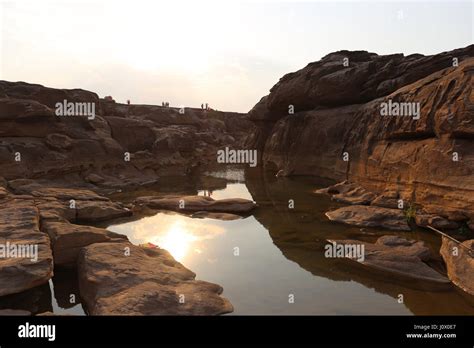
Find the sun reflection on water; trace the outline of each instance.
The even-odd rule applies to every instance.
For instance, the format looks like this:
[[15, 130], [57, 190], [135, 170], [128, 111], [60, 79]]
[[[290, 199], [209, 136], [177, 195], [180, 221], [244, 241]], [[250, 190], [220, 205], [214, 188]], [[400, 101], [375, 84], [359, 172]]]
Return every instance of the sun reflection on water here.
[[169, 251], [176, 260], [181, 262], [206, 252], [206, 246], [204, 240], [212, 239], [224, 233], [225, 229], [216, 222], [215, 225], [210, 219], [193, 219], [175, 214], [159, 213], [153, 216], [144, 218], [140, 220], [120, 225], [110, 226], [109, 229], [115, 232], [128, 235], [133, 244], [138, 244], [151, 243], [156, 245]]

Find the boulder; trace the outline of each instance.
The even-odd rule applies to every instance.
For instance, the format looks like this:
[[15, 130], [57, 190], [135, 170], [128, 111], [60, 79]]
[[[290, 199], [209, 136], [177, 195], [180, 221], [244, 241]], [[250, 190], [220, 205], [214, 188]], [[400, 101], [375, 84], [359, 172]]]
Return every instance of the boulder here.
[[111, 220], [122, 217], [131, 216], [133, 211], [117, 203], [109, 201], [76, 201], [76, 220], [84, 222], [97, 222]]
[[373, 206], [353, 205], [354, 206], [343, 207], [326, 213], [325, 215], [332, 221], [340, 222], [345, 224], [363, 227], [376, 227], [385, 228], [390, 230], [403, 231], [410, 231], [411, 229], [408, 224], [406, 218], [401, 210]]
[[377, 206], [394, 209], [398, 209], [399, 207], [399, 197], [397, 193], [395, 192], [385, 192], [375, 197], [375, 198], [371, 203], [371, 205]]
[[79, 285], [82, 299], [89, 315], [216, 315], [232, 312], [233, 308], [229, 301], [219, 296], [224, 290], [218, 285], [195, 279], [195, 274], [173, 259], [171, 255], [163, 249], [138, 247], [128, 243], [102, 243], [91, 245], [82, 249], [79, 256]]
[[440, 216], [435, 215], [431, 214], [425, 214], [421, 213], [423, 214], [417, 214], [415, 217], [415, 222], [418, 226], [423, 227], [431, 226], [438, 229], [456, 229], [460, 227], [459, 223], [454, 222]]
[[441, 285], [441, 289], [445, 285], [449, 285], [449, 280], [445, 277], [427, 265], [424, 261], [430, 260], [431, 256], [431, 251], [422, 241], [408, 240], [398, 236], [382, 236], [377, 240], [375, 244], [353, 240], [329, 240], [330, 243], [350, 246], [359, 245], [363, 246], [364, 254], [363, 258], [357, 257], [360, 255], [346, 254], [346, 258], [357, 263], [365, 268], [378, 273], [389, 275], [392, 277], [397, 277], [401, 279], [435, 283]]
[[53, 275], [53, 257], [48, 236], [39, 230], [39, 213], [33, 202], [29, 200], [13, 199], [4, 204], [0, 204], [0, 296], [18, 293], [48, 282]]
[[443, 236], [440, 252], [445, 262], [449, 279], [460, 289], [471, 296], [471, 300], [474, 300], [474, 240], [467, 240], [461, 243], [461, 245]]
[[368, 205], [377, 196], [373, 193], [368, 191], [364, 188], [354, 183], [352, 183], [345, 181], [334, 185], [327, 188], [314, 191], [316, 193], [326, 193], [332, 196], [332, 200], [342, 203], [348, 204], [363, 205]]
[[48, 221], [43, 224], [43, 231], [47, 232], [50, 237], [52, 244], [54, 260], [55, 265], [64, 266], [75, 266], [80, 249], [94, 243], [99, 243], [119, 241], [125, 241], [129, 240], [126, 236], [109, 231], [105, 229], [82, 225], [77, 225], [65, 222], [52, 221]]
[[207, 218], [225, 221], [230, 221], [235, 220], [242, 219], [242, 216], [234, 214], [226, 213], [215, 212], [201, 211], [197, 211], [190, 216], [193, 218]]
[[246, 199], [236, 198], [215, 200], [210, 197], [200, 196], [168, 196], [164, 197], [147, 196], [138, 198], [135, 202], [136, 205], [141, 206], [145, 206], [152, 209], [158, 209], [180, 211], [193, 211], [197, 212], [201, 211], [227, 213], [243, 214], [248, 213], [256, 207], [256, 204], [252, 201]]

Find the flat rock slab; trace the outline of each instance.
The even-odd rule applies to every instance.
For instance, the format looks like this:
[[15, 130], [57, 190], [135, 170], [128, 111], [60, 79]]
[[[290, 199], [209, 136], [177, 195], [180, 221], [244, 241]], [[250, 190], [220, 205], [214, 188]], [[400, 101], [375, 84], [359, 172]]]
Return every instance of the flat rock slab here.
[[[45, 283], [53, 276], [53, 258], [48, 235], [40, 231], [39, 226], [39, 213], [33, 202], [28, 200], [14, 199], [0, 205], [0, 296], [18, 293]], [[19, 252], [21, 247], [23, 250], [22, 254], [13, 257], [12, 251], [15, 250]], [[33, 257], [37, 250], [37, 257]]]
[[448, 285], [450, 281], [445, 277], [427, 265], [424, 261], [428, 261], [431, 257], [430, 249], [421, 241], [407, 240], [397, 236], [382, 236], [374, 244], [355, 240], [327, 240], [331, 243], [350, 246], [363, 245], [364, 249], [364, 257], [362, 258], [350, 254], [346, 255], [346, 259], [352, 260], [363, 266], [376, 271], [391, 274], [406, 279], [412, 279]]
[[141, 247], [125, 243], [103, 243], [93, 244], [81, 250], [78, 261], [79, 286], [83, 303], [90, 315], [217, 315], [232, 312], [233, 308], [228, 300], [220, 296], [223, 290], [219, 285], [203, 281], [195, 280], [195, 274], [178, 262], [164, 249]]
[[248, 213], [256, 207], [256, 204], [252, 201], [246, 199], [236, 198], [216, 200], [209, 197], [201, 196], [186, 196], [182, 197], [176, 196], [159, 197], [149, 196], [139, 198], [134, 202], [138, 205], [143, 205], [153, 209], [159, 209], [179, 211], [206, 211], [211, 212], [234, 213], [239, 214]]
[[332, 200], [343, 203], [347, 204], [368, 205], [376, 196], [375, 194], [356, 184], [347, 181], [343, 181], [343, 182], [321, 189], [314, 191], [314, 193], [321, 194], [328, 194], [332, 196]]
[[32, 313], [26, 310], [14, 309], [1, 309], [0, 312], [0, 316], [31, 316], [32, 314]]
[[98, 222], [110, 220], [119, 218], [124, 217], [130, 216], [134, 213], [129, 209], [121, 205], [121, 204], [109, 201], [77, 201], [75, 206], [76, 214], [76, 221], [87, 222]]
[[469, 240], [462, 242], [462, 246], [443, 236], [442, 239], [442, 244], [440, 252], [446, 264], [449, 279], [459, 288], [474, 297], [474, 252], [469, 252], [468, 248], [474, 251], [474, 240]]
[[80, 249], [91, 244], [96, 243], [119, 241], [128, 241], [128, 238], [124, 235], [112, 232], [105, 229], [82, 225], [77, 225], [66, 222], [54, 221], [46, 221], [43, 225], [43, 230], [49, 234], [52, 244], [55, 265], [68, 266], [75, 266]]
[[242, 216], [234, 214], [229, 213], [211, 212], [203, 211], [199, 211], [194, 213], [190, 216], [193, 218], [208, 218], [218, 220], [227, 221], [231, 221], [235, 220], [242, 219]]
[[372, 206], [355, 205], [344, 207], [326, 213], [325, 215], [332, 221], [340, 222], [345, 224], [363, 227], [378, 227], [400, 231], [409, 231], [411, 230], [402, 211], [398, 209], [394, 209]]

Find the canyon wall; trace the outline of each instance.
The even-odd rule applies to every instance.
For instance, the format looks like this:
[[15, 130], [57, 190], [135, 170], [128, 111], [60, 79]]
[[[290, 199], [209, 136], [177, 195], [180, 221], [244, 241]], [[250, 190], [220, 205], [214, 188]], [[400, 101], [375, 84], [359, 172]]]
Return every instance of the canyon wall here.
[[[285, 75], [249, 113], [249, 118], [257, 126], [256, 130], [247, 140], [246, 146], [258, 149], [263, 167], [281, 175], [314, 175], [333, 179], [354, 181], [375, 192], [396, 192], [402, 199], [422, 205], [425, 210], [457, 221], [474, 221], [474, 95], [472, 85], [474, 69], [474, 45], [432, 56], [398, 54], [383, 56], [363, 51], [341, 51], [332, 53], [296, 72]], [[420, 103], [420, 118], [401, 116], [380, 116], [381, 105], [388, 102], [403, 103]]]
[[[244, 114], [187, 108], [181, 114], [179, 108], [145, 105], [121, 104], [108, 99], [101, 99], [95, 93], [79, 89], [56, 89], [28, 83], [0, 81], [0, 175], [7, 180], [19, 179], [58, 178], [74, 181], [84, 181], [105, 186], [119, 186], [156, 179], [157, 175], [184, 175], [202, 164], [215, 163], [217, 149], [226, 146], [239, 146], [240, 139], [244, 138], [252, 124], [246, 119]], [[90, 119], [84, 116], [56, 116], [56, 104], [65, 101], [73, 103], [94, 103], [96, 118]], [[125, 152], [130, 153], [130, 161], [125, 161]]]

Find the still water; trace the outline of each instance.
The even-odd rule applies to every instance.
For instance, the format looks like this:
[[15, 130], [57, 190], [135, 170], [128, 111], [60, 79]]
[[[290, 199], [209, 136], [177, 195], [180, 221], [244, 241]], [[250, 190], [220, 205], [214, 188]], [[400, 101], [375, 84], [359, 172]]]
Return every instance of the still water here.
[[[454, 288], [441, 291], [432, 288], [427, 284], [414, 288], [408, 281], [396, 281], [389, 275], [381, 278], [353, 268], [345, 261], [324, 258], [325, 239], [355, 239], [374, 242], [379, 236], [386, 234], [397, 234], [407, 238], [423, 240], [437, 253], [440, 245], [440, 239], [430, 232], [422, 230], [398, 233], [375, 229], [360, 229], [330, 222], [323, 214], [328, 210], [340, 206], [327, 197], [313, 194], [313, 190], [326, 186], [331, 182], [313, 178], [299, 178], [295, 179], [268, 177], [238, 170], [205, 173], [192, 181], [187, 178], [169, 178], [162, 180], [159, 187], [147, 188], [145, 192], [137, 191], [119, 194], [113, 198], [127, 202], [141, 195], [158, 195], [174, 193], [209, 195], [215, 199], [230, 198], [244, 198], [256, 201], [259, 207], [249, 216], [238, 220], [222, 221], [207, 218], [199, 219], [168, 212], [157, 212], [134, 221], [118, 223], [108, 226], [109, 230], [127, 235], [133, 244], [140, 244], [150, 242], [168, 250], [176, 259], [197, 274], [197, 278], [219, 284], [224, 288], [223, 296], [227, 297], [234, 306], [234, 314], [262, 315], [267, 314], [336, 315], [340, 314], [353, 315], [361, 314], [396, 315], [474, 314], [474, 309]], [[398, 303], [398, 294], [403, 294], [404, 303]], [[294, 201], [294, 209], [287, 208], [290, 199]]]

